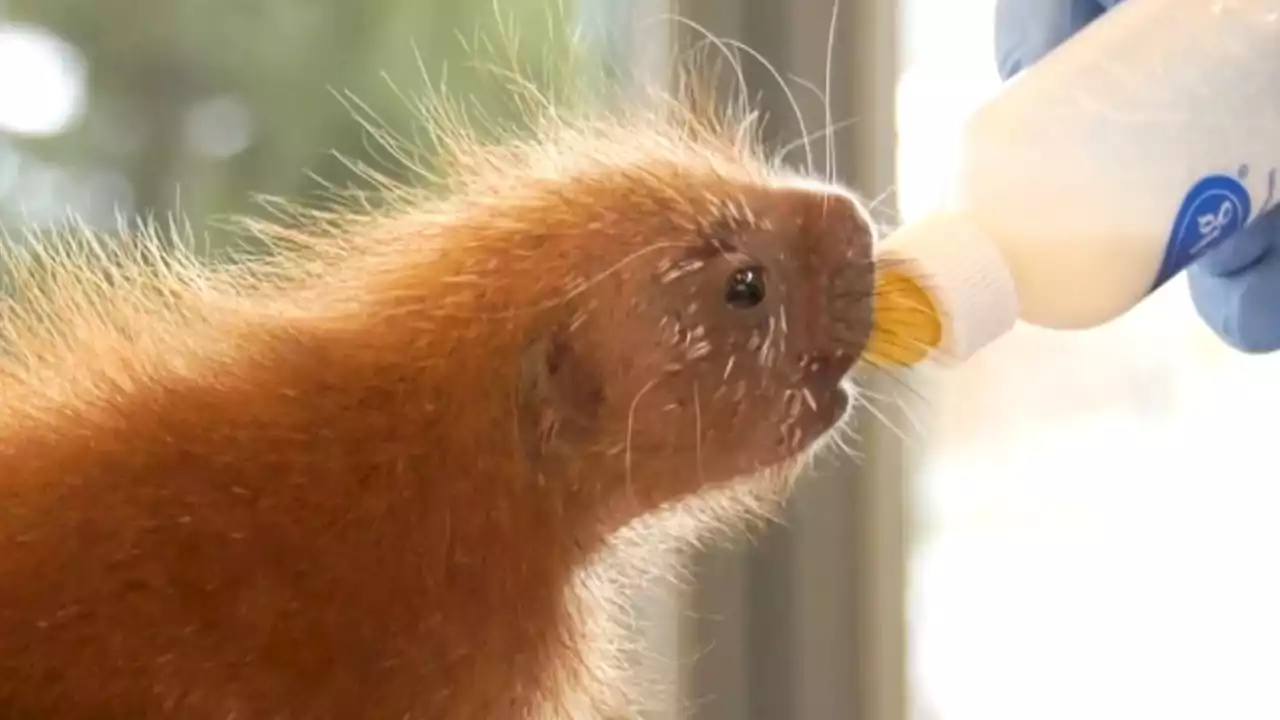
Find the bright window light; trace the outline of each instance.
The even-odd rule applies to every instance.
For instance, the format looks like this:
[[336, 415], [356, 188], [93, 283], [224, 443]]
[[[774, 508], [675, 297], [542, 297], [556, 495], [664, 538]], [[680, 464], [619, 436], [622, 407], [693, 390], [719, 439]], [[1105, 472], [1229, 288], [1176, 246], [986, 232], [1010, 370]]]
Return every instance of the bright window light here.
[[86, 88], [86, 71], [83, 57], [74, 47], [50, 32], [38, 26], [0, 23], [0, 132], [26, 136], [51, 136], [63, 133], [81, 117], [84, 111]]

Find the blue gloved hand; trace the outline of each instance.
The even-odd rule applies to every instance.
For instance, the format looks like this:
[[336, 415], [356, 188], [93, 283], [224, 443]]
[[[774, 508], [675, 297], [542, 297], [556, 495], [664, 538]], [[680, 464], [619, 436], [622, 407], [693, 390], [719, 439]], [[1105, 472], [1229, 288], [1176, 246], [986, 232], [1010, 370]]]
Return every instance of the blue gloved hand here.
[[[1261, 353], [1280, 349], [1280, 208], [1273, 208], [1252, 225], [1210, 252], [1187, 270], [1194, 305], [1206, 324], [1229, 344], [1243, 351]], [[995, 36], [997, 62], [1001, 77], [1006, 80], [1033, 63], [1121, 0], [997, 0]]]

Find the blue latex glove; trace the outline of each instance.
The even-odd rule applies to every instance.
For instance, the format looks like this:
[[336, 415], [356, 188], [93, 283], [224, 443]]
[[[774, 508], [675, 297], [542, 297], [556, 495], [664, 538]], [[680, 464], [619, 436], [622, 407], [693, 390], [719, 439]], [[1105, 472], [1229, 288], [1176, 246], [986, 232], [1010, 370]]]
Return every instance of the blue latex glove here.
[[[1213, 250], [1187, 269], [1194, 305], [1206, 324], [1229, 344], [1243, 351], [1261, 353], [1280, 349], [1280, 208], [1273, 208], [1252, 225]], [[1000, 74], [1006, 80], [1040, 58], [1121, 0], [997, 0], [995, 36], [997, 62]]]

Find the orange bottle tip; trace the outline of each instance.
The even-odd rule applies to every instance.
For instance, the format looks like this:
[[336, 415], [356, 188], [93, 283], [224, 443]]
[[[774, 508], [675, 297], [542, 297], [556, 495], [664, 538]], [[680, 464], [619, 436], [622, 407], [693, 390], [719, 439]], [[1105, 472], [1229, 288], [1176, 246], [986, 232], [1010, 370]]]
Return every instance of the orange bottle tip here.
[[911, 367], [923, 361], [941, 344], [943, 337], [943, 324], [932, 297], [917, 280], [900, 267], [878, 268], [875, 286], [873, 318], [873, 329], [863, 356], [866, 361], [880, 367]]

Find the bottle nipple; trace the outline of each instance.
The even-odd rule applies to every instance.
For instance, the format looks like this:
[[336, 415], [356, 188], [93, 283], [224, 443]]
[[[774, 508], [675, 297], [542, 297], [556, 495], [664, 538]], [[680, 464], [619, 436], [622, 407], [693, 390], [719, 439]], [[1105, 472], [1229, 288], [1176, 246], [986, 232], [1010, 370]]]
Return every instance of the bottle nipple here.
[[971, 223], [956, 214], [937, 213], [907, 225], [885, 239], [877, 251], [877, 275], [873, 333], [866, 352], [868, 361], [909, 367], [930, 358], [945, 365], [962, 362], [1015, 326], [1019, 310], [1016, 289], [1010, 270], [995, 243]]
[[883, 367], [887, 366], [910, 367], [921, 362], [937, 349], [943, 339], [943, 324], [933, 300], [925, 289], [896, 263], [890, 260], [878, 264], [874, 293], [873, 329], [863, 356], [872, 364]]

